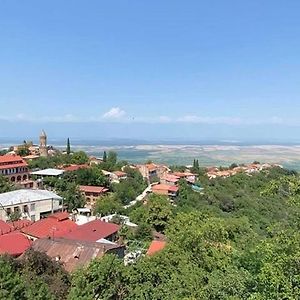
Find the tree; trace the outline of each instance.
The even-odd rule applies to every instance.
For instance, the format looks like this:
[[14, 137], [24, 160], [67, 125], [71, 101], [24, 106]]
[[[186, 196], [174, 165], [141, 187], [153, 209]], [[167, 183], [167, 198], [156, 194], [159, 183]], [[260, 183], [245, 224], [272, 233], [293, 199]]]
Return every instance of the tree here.
[[140, 224], [139, 222], [138, 228], [136, 230], [135, 235], [134, 235], [136, 239], [146, 241], [150, 241], [152, 238], [152, 233], [151, 226], [145, 222], [141, 222]]
[[78, 186], [74, 182], [70, 182], [64, 187], [63, 191], [60, 192], [61, 195], [64, 199], [64, 204], [67, 205], [68, 209], [70, 212], [75, 209], [83, 207], [85, 203], [84, 197], [83, 196], [79, 190]]
[[104, 151], [103, 156], [103, 162], [107, 162], [107, 155], [106, 151]]
[[157, 231], [160, 232], [164, 232], [165, 229], [169, 222], [172, 217], [172, 207], [167, 197], [152, 194], [149, 198], [147, 206], [148, 210], [147, 222]]
[[71, 153], [70, 140], [71, 139], [67, 138], [67, 142], [66, 153], [69, 155]]
[[107, 157], [107, 161], [110, 165], [114, 166], [116, 164], [117, 160], [117, 153], [113, 151], [109, 151]]
[[22, 156], [30, 155], [29, 154], [30, 152], [27, 145], [22, 146], [24, 145], [21, 146], [17, 148], [19, 149], [15, 152], [19, 155]]
[[8, 192], [13, 190], [13, 186], [7, 178], [1, 175], [0, 176], [0, 193], [3, 193]]
[[12, 222], [17, 221], [21, 219], [21, 212], [16, 210], [9, 215], [9, 220]]
[[25, 290], [25, 285], [23, 280], [19, 273], [14, 269], [10, 261], [6, 259], [4, 258], [6, 257], [0, 257], [0, 299], [14, 300], [17, 299], [24, 300], [26, 299]]
[[71, 176], [73, 177], [75, 182], [79, 185], [87, 185], [104, 186], [108, 187], [109, 185], [109, 180], [103, 175], [102, 170], [97, 166], [96, 166], [89, 168], [85, 168], [79, 169], [75, 171], [71, 174], [65, 175], [67, 176]]
[[111, 194], [107, 194], [109, 195], [104, 195], [97, 199], [94, 209], [94, 214], [98, 214], [102, 216], [108, 215], [116, 213], [121, 213], [125, 210], [124, 209], [121, 202], [118, 200], [117, 200], [115, 196]]
[[115, 299], [117, 300], [126, 299], [127, 291], [125, 272], [125, 268], [123, 261], [118, 259], [115, 255], [108, 254], [99, 259], [95, 259], [86, 269], [78, 270], [72, 277], [72, 284], [68, 300], [83, 299], [87, 300], [100, 299]]
[[83, 151], [77, 151], [79, 152], [74, 152], [71, 158], [71, 162], [75, 164], [84, 164], [88, 162], [88, 158], [87, 154]]

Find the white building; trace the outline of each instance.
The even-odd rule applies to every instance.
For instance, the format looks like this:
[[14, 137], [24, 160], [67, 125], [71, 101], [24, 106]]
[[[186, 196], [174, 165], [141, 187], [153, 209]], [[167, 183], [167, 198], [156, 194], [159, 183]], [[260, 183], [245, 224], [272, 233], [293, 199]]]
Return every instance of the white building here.
[[64, 170], [49, 168], [47, 169], [41, 170], [32, 172], [29, 174], [34, 175], [40, 178], [47, 177], [56, 177], [61, 176], [64, 172]]
[[131, 227], [137, 227], [138, 225], [134, 223], [130, 222], [130, 218], [128, 216], [115, 214], [111, 214], [111, 215], [104, 216], [99, 219], [102, 221], [107, 222], [111, 222], [115, 219], [113, 218], [119, 218], [123, 224], [128, 226]]
[[60, 201], [61, 202], [63, 198], [54, 193], [46, 190], [38, 190], [22, 189], [18, 190], [0, 194], [0, 219], [5, 221], [9, 220], [9, 215], [15, 212], [21, 212], [21, 219], [28, 219], [33, 221], [37, 221], [43, 216], [57, 211], [61, 209]]

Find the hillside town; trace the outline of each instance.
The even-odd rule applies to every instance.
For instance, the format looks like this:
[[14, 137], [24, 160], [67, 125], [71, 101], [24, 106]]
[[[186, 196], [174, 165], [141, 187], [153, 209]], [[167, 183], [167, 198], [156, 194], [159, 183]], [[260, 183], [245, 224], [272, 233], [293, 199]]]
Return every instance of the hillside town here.
[[69, 138], [64, 152], [47, 145], [47, 135], [43, 129], [39, 138], [39, 145], [24, 141], [22, 145], [12, 146], [0, 156], [1, 191], [0, 198], [0, 253], [7, 253], [15, 257], [21, 256], [30, 249], [43, 252], [53, 259], [59, 261], [66, 270], [70, 272], [87, 265], [96, 257], [101, 257], [109, 253], [113, 253], [123, 260], [125, 265], [135, 262], [139, 257], [152, 255], [164, 248], [168, 242], [159, 219], [150, 226], [143, 221], [136, 224], [130, 218], [130, 214], [134, 216], [134, 207], [147, 206], [154, 202], [158, 207], [154, 207], [153, 218], [165, 208], [159, 206], [167, 200], [167, 205], [176, 206], [179, 194], [185, 189], [189, 188], [196, 193], [204, 194], [205, 190], [202, 186], [199, 177], [211, 180], [218, 177], [225, 178], [241, 173], [249, 175], [280, 166], [255, 162], [248, 165], [232, 165], [227, 168], [200, 168], [197, 160], [190, 166], [169, 166], [152, 162], [136, 165], [118, 161], [116, 152], [103, 153], [103, 157], [91, 157], [82, 152], [72, 152]]

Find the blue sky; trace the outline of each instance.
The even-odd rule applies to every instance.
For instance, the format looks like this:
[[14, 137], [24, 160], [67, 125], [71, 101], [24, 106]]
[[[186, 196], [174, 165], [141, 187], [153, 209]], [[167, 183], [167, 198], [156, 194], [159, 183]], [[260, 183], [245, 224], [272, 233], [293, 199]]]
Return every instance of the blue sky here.
[[0, 137], [24, 137], [37, 135], [42, 127], [53, 137], [66, 137], [104, 139], [109, 138], [180, 139], [281, 140], [300, 140], [300, 17], [300, 1], [253, 0], [249, 1], [231, 0], [149, 1], [141, 0], [103, 1], [99, 0], [79, 1], [74, 0], [28, 1], [1, 0], [0, 8]]

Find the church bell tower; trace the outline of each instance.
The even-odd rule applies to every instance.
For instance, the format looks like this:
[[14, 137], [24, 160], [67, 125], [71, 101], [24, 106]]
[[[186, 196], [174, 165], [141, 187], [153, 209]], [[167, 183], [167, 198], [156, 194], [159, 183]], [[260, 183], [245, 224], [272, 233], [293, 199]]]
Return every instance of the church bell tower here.
[[42, 130], [42, 131], [39, 138], [40, 143], [39, 148], [40, 157], [41, 156], [46, 157], [48, 156], [47, 141], [47, 136], [44, 130]]

